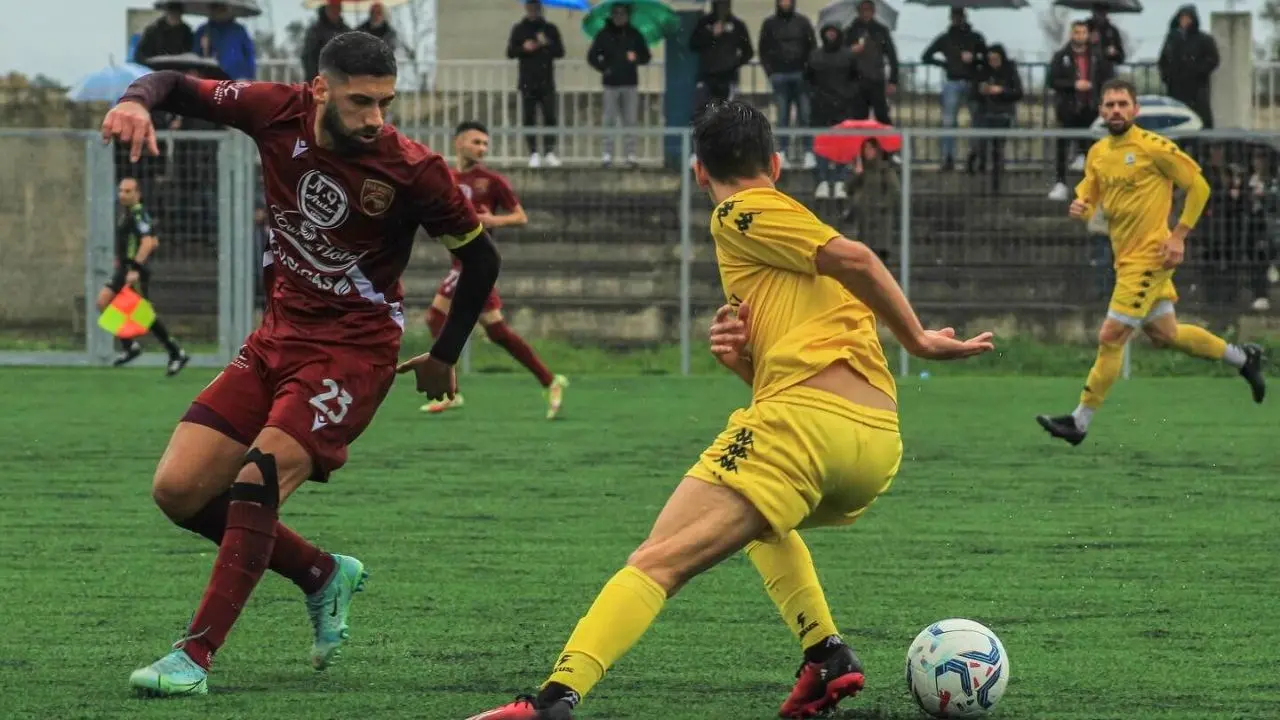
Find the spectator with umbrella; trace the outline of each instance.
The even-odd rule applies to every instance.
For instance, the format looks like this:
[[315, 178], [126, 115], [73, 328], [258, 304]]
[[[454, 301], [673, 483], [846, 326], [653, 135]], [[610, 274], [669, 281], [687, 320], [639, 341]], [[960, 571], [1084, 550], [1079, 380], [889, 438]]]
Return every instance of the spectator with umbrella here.
[[[525, 4], [525, 17], [511, 28], [507, 46], [507, 57], [518, 61], [518, 89], [521, 96], [523, 125], [526, 129], [526, 140], [530, 153], [529, 168], [541, 167], [544, 157], [539, 152], [537, 135], [528, 131], [537, 126], [539, 110], [545, 127], [551, 128], [558, 124], [554, 62], [564, 57], [564, 46], [557, 26], [545, 19], [542, 14], [542, 3], [538, 0], [527, 0]], [[555, 152], [556, 136], [549, 132], [542, 138], [546, 164], [551, 167], [559, 167], [561, 163]]]
[[874, 116], [877, 121], [886, 125], [891, 123], [888, 97], [895, 94], [899, 76], [899, 63], [897, 51], [889, 29], [875, 18], [877, 9], [875, 0], [862, 0], [858, 6], [858, 16], [845, 31], [844, 40], [850, 47], [857, 61], [859, 76], [854, 117], [864, 119]]
[[[971, 123], [974, 123], [976, 98], [973, 94], [973, 82], [986, 52], [986, 41], [983, 35], [974, 30], [968, 21], [963, 7], [953, 6], [950, 11], [950, 26], [927, 47], [922, 55], [922, 63], [943, 68], [945, 76], [940, 95], [943, 127], [953, 128], [957, 125], [961, 105], [969, 106]], [[942, 171], [947, 172], [954, 169], [956, 139], [953, 135], [941, 138]]]
[[1195, 5], [1185, 5], [1179, 9], [1171, 20], [1170, 29], [1161, 50], [1158, 63], [1159, 72], [1168, 96], [1189, 106], [1200, 118], [1205, 129], [1213, 129], [1213, 116], [1211, 104], [1211, 76], [1220, 64], [1220, 58], [1214, 37], [1201, 31], [1198, 13]]
[[[760, 30], [758, 47], [760, 62], [771, 84], [777, 113], [777, 127], [784, 128], [792, 127], [792, 111], [795, 110], [795, 124], [799, 127], [807, 127], [809, 122], [810, 98], [804, 80], [804, 72], [808, 58], [817, 45], [812, 24], [806, 16], [796, 11], [796, 0], [777, 0], [774, 14], [764, 20]], [[778, 140], [784, 164], [787, 160], [791, 136], [782, 136]], [[806, 140], [804, 168], [814, 168], [815, 159]]]
[[328, 0], [327, 4], [317, 10], [316, 19], [307, 27], [303, 40], [300, 57], [305, 81], [309, 83], [319, 74], [319, 58], [321, 49], [333, 38], [351, 30], [342, 16], [342, 0]]
[[385, 5], [381, 2], [374, 2], [370, 7], [368, 17], [365, 22], [358, 26], [357, 30], [378, 37], [394, 50], [398, 48], [399, 42], [397, 34], [394, 28], [388, 20]]
[[[843, 41], [841, 28], [834, 24], [826, 24], [820, 30], [820, 46], [811, 52], [806, 64], [805, 79], [811, 97], [810, 120], [814, 128], [826, 128], [837, 124], [851, 117], [857, 96], [857, 69], [856, 60], [850, 48]], [[833, 190], [839, 199], [846, 195], [844, 179], [848, 163], [834, 163], [819, 153], [815, 159], [817, 184], [815, 196], [820, 199], [831, 197]]]
[[1126, 52], [1121, 34], [1116, 26], [1108, 19], [1111, 13], [1140, 13], [1143, 5], [1137, 0], [1056, 0], [1055, 5], [1078, 10], [1088, 11], [1092, 14], [1085, 22], [1090, 34], [1090, 41], [1102, 48], [1104, 55], [1113, 66], [1123, 64], [1126, 58]]
[[[1090, 32], [1086, 21], [1078, 20], [1072, 24], [1070, 41], [1052, 57], [1048, 71], [1050, 85], [1056, 93], [1055, 109], [1059, 123], [1065, 129], [1088, 129], [1099, 115], [1100, 90], [1103, 84], [1116, 74], [1102, 47], [1090, 42]], [[1069, 154], [1074, 146], [1084, 146], [1085, 140], [1061, 138], [1057, 141], [1055, 171], [1055, 184], [1049, 194], [1049, 199], [1064, 201], [1070, 197], [1066, 180]]]
[[[651, 58], [647, 40], [631, 23], [632, 4], [628, 2], [609, 2], [610, 21], [596, 33], [587, 54], [588, 63], [601, 74], [603, 85], [603, 125], [610, 130], [621, 123], [623, 130], [633, 129], [637, 125], [639, 101], [638, 84], [638, 66], [648, 64]], [[628, 167], [636, 167], [635, 136], [627, 133], [623, 138], [623, 149]], [[608, 168], [613, 162], [614, 136], [604, 136], [603, 141], [603, 164]]]
[[236, 21], [236, 17], [251, 17], [259, 15], [261, 11], [253, 0], [223, 0], [216, 2], [183, 2], [184, 10], [189, 13], [207, 15], [210, 20], [195, 30], [193, 51], [201, 57], [213, 57], [233, 80], [253, 80], [256, 76], [256, 50], [253, 40], [244, 26]]
[[692, 33], [690, 41], [690, 49], [699, 56], [695, 103], [695, 118], [707, 105], [716, 100], [727, 100], [735, 95], [739, 80], [740, 68], [750, 62], [754, 55], [754, 49], [745, 23], [733, 14], [731, 0], [712, 0], [712, 10], [701, 18]]
[[148, 25], [143, 32], [134, 54], [134, 62], [145, 65], [148, 59], [155, 56], [174, 55], [190, 52], [195, 45], [194, 34], [190, 26], [183, 21], [182, 16], [184, 11], [182, 2], [159, 2], [156, 7], [165, 12], [162, 16]]

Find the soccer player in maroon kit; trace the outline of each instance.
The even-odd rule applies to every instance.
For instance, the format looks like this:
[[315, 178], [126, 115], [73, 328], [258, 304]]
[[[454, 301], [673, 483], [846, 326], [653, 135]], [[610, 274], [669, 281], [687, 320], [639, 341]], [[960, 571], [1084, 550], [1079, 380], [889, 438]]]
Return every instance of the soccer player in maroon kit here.
[[[269, 246], [263, 257], [267, 303], [262, 326], [249, 336], [237, 357], [199, 394], [178, 425], [155, 472], [152, 496], [170, 520], [219, 544], [212, 576], [187, 632], [168, 655], [130, 675], [130, 685], [145, 695], [206, 694], [208, 667], [265, 571], [270, 568], [302, 588], [315, 633], [310, 661], [317, 670], [327, 666], [347, 636], [348, 609], [366, 574], [358, 559], [323, 552], [279, 522], [279, 505], [308, 479], [323, 482], [347, 460], [347, 448], [369, 424], [398, 372], [415, 372], [418, 389], [434, 400], [456, 394], [454, 365], [499, 274], [499, 254], [440, 157], [383, 122], [395, 93], [396, 63], [392, 50], [372, 35], [354, 32], [337, 36], [321, 51], [319, 76], [309, 86], [193, 79], [176, 72], [155, 72], [135, 81], [103, 121], [103, 137], [130, 144], [132, 159], [157, 151], [150, 112], [157, 109], [237, 127], [255, 140], [262, 159], [270, 228]], [[401, 280], [419, 226], [445, 245], [462, 265], [450, 314], [429, 353], [396, 365], [404, 323]]]
[[[462, 192], [471, 202], [482, 224], [488, 229], [526, 225], [529, 220], [507, 178], [481, 164], [489, 148], [489, 132], [480, 122], [470, 121], [461, 124], [454, 130], [455, 164], [452, 173]], [[501, 299], [495, 288], [486, 301], [480, 320], [489, 339], [506, 350], [515, 359], [532, 372], [546, 391], [548, 404], [547, 419], [554, 419], [560, 410], [568, 380], [562, 375], [553, 375], [542, 362], [533, 349], [504, 321]], [[449, 312], [460, 268], [455, 257], [452, 268], [441, 284], [426, 315], [426, 322], [433, 336], [438, 336]], [[426, 403], [421, 410], [436, 413], [462, 405], [462, 396], [458, 393], [454, 398]]]

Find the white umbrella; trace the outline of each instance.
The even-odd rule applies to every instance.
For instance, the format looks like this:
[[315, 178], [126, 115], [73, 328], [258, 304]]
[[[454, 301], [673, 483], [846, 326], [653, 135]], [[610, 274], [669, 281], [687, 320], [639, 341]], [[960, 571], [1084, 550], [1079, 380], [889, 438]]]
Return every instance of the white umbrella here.
[[[858, 7], [863, 0], [836, 0], [822, 9], [819, 14], [818, 28], [828, 25], [836, 25], [843, 29], [849, 26], [856, 19], [858, 12]], [[876, 7], [876, 19], [883, 24], [890, 30], [896, 30], [898, 11], [893, 7], [883, 0], [873, 0]]]
[[[401, 5], [406, 4], [409, 0], [342, 0], [342, 11], [366, 12], [375, 4], [381, 3], [386, 10]], [[303, 7], [307, 9], [317, 9], [328, 5], [328, 0], [304, 0]]]

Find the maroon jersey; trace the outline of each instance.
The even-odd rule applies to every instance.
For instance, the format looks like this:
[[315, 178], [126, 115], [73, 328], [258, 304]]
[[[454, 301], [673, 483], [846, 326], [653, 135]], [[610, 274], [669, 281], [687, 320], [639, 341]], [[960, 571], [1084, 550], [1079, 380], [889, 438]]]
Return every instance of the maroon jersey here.
[[447, 163], [439, 155], [386, 125], [375, 143], [363, 153], [339, 154], [320, 147], [314, 133], [316, 106], [310, 86], [259, 82], [194, 80], [193, 98], [165, 108], [240, 129], [256, 141], [263, 164], [270, 244], [264, 256], [268, 305], [261, 330], [270, 338], [305, 340], [321, 344], [361, 346], [394, 363], [404, 326], [401, 277], [410, 257], [413, 239], [419, 227], [451, 249], [469, 242], [483, 232], [474, 210], [452, 179]]
[[[503, 214], [512, 212], [521, 204], [508, 180], [504, 176], [481, 165], [474, 165], [464, 172], [451, 168], [451, 175], [462, 193], [470, 202], [477, 213]], [[453, 257], [453, 269], [461, 268], [461, 263]]]

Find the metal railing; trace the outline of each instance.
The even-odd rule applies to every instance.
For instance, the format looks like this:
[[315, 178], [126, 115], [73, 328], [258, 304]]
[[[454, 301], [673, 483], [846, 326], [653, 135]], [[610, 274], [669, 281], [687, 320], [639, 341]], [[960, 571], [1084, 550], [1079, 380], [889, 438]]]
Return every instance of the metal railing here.
[[[8, 200], [0, 205], [0, 218], [10, 230], [0, 277], [8, 298], [0, 310], [0, 363], [101, 364], [110, 360], [110, 338], [96, 327], [93, 300], [111, 272], [114, 189], [119, 172], [138, 173], [161, 240], [153, 265], [152, 295], [158, 311], [181, 339], [204, 346], [203, 364], [224, 363], [253, 326], [264, 229], [254, 216], [258, 180], [254, 147], [239, 133], [164, 134], [173, 151], [155, 173], [122, 164], [91, 132], [3, 131], [0, 148], [15, 157], [32, 157], [0, 171]], [[903, 129], [899, 155], [855, 165], [787, 169], [778, 185], [840, 231], [880, 251], [927, 324], [963, 327], [975, 324], [1063, 343], [1088, 342], [1105, 307], [1111, 280], [1108, 241], [1066, 216], [1067, 195], [1056, 195], [1059, 140], [1068, 189], [1081, 178], [1071, 167], [1093, 135], [1084, 131]], [[528, 226], [497, 231], [505, 262], [499, 286], [512, 323], [531, 336], [616, 348], [680, 345], [684, 372], [709, 317], [724, 299], [708, 231], [711, 203], [687, 170], [691, 136], [686, 129], [650, 129], [637, 132], [665, 153], [665, 167], [548, 169], [504, 168], [530, 218]], [[1204, 133], [1183, 139], [1200, 159], [1216, 192], [1177, 276], [1181, 311], [1195, 322], [1233, 323], [1243, 316], [1275, 318], [1251, 306], [1272, 292], [1280, 192], [1280, 134]], [[450, 262], [446, 251], [422, 239], [403, 278], [410, 334], [426, 333], [421, 318]], [[959, 169], [947, 173], [916, 158], [946, 135], [956, 135]], [[584, 128], [581, 133], [595, 144], [609, 132]], [[193, 153], [187, 143], [212, 143], [215, 152]], [[904, 355], [900, 371], [911, 371]]]

